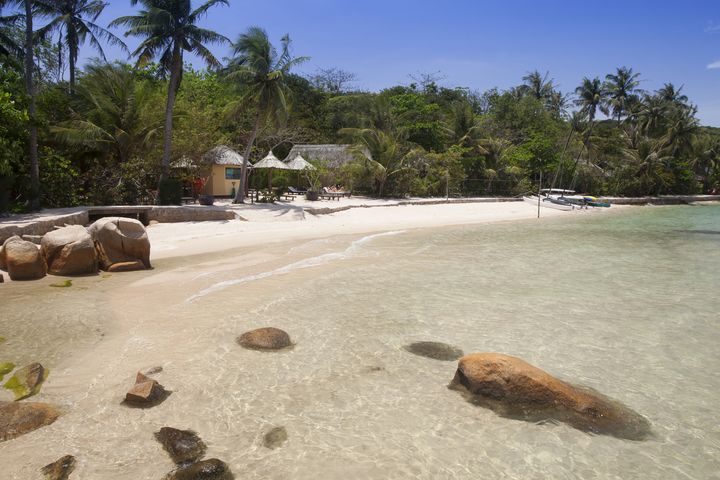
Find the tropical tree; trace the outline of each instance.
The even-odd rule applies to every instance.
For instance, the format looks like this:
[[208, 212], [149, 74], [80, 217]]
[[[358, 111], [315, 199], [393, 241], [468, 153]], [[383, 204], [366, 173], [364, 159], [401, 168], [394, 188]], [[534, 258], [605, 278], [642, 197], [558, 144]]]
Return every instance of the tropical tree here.
[[665, 83], [662, 88], [657, 91], [656, 93], [659, 98], [667, 103], [679, 106], [686, 107], [688, 106], [688, 97], [681, 93], [683, 86], [677, 88], [671, 83]]
[[0, 55], [8, 58], [12, 60], [21, 59], [23, 55], [22, 47], [21, 46], [12, 35], [13, 30], [20, 24], [23, 19], [23, 16], [17, 13], [8, 15], [2, 15], [2, 8], [9, 2], [5, 1], [0, 1]]
[[520, 86], [520, 91], [525, 94], [533, 97], [539, 100], [549, 101], [554, 91], [553, 80], [548, 78], [550, 72], [546, 72], [543, 76], [539, 71], [536, 70], [529, 73], [523, 77], [524, 84]]
[[639, 84], [638, 80], [640, 73], [634, 73], [632, 68], [621, 67], [617, 69], [615, 74], [610, 74], [606, 75], [606, 80], [603, 86], [607, 96], [607, 100], [612, 109], [613, 114], [616, 116], [619, 123], [623, 114], [627, 111], [631, 98]]
[[575, 91], [578, 98], [575, 100], [575, 104], [580, 107], [580, 112], [587, 116], [589, 122], [592, 126], [598, 109], [603, 113], [607, 114], [608, 111], [605, 104], [605, 97], [602, 83], [598, 77], [591, 79], [585, 77], [580, 86], [577, 87]]
[[116, 36], [104, 28], [94, 23], [108, 4], [100, 0], [53, 0], [38, 3], [38, 10], [42, 15], [52, 17], [48, 24], [39, 30], [40, 34], [55, 30], [59, 31], [60, 38], [59, 45], [64, 44], [68, 50], [69, 78], [70, 93], [74, 92], [75, 84], [75, 75], [79, 48], [87, 39], [104, 60], [106, 59], [100, 41], [103, 40], [112, 45], [118, 46], [127, 51], [125, 44]]
[[244, 203], [248, 162], [255, 141], [263, 125], [270, 120], [277, 126], [281, 126], [288, 120], [288, 103], [290, 91], [286, 80], [291, 68], [308, 60], [308, 57], [292, 57], [290, 50], [291, 39], [287, 34], [281, 38], [281, 51], [277, 51], [270, 41], [265, 30], [259, 27], [251, 27], [239, 37], [232, 47], [234, 57], [231, 59], [226, 78], [231, 81], [236, 81], [244, 89], [244, 93], [233, 109], [234, 116], [241, 114], [246, 107], [253, 107], [255, 111], [254, 123], [245, 147], [241, 172], [240, 187], [237, 191], [234, 201], [238, 203]]
[[667, 118], [668, 110], [668, 104], [666, 100], [659, 95], [645, 95], [637, 117], [639, 127], [641, 131], [647, 135], [656, 136], [663, 126]]
[[71, 145], [83, 146], [113, 156], [119, 165], [127, 163], [133, 156], [141, 151], [160, 130], [161, 122], [155, 121], [144, 113], [151, 91], [135, 79], [135, 75], [129, 67], [118, 63], [112, 64], [103, 64], [93, 63], [86, 68], [78, 86], [76, 103], [78, 107], [74, 113], [74, 118], [54, 126], [51, 130], [61, 142]]
[[157, 57], [163, 74], [169, 74], [169, 81], [165, 114], [163, 149], [159, 186], [164, 184], [169, 175], [174, 105], [176, 96], [181, 84], [183, 68], [183, 51], [190, 52], [198, 56], [212, 67], [220, 67], [220, 63], [205, 44], [228, 42], [227, 38], [213, 31], [198, 27], [197, 22], [215, 5], [228, 5], [228, 0], [209, 0], [193, 11], [190, 0], [131, 0], [132, 5], [139, 3], [144, 7], [137, 15], [121, 17], [111, 22], [110, 26], [128, 26], [125, 36], [133, 36], [145, 38], [131, 55], [137, 58], [136, 66], [144, 66]]

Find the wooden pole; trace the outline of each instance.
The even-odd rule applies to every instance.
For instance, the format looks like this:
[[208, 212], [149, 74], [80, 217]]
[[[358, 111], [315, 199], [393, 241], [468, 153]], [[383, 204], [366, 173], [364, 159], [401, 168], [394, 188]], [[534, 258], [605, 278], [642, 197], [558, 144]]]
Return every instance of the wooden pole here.
[[540, 218], [541, 201], [542, 181], [542, 170], [540, 173], [540, 179], [538, 193], [538, 209], [537, 218]]

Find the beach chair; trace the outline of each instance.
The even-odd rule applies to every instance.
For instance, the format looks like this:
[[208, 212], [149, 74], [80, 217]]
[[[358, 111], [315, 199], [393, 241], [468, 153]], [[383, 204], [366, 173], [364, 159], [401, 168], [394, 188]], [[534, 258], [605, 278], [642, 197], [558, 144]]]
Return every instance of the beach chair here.
[[289, 188], [288, 186], [288, 194], [291, 195], [303, 195], [307, 193], [307, 191], [305, 190], [298, 189], [294, 187], [290, 186]]

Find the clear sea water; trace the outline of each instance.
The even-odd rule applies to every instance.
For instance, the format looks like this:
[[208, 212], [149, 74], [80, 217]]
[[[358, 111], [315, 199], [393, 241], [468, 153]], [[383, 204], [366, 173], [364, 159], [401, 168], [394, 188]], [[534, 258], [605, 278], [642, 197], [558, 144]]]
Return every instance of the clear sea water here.
[[[716, 410], [720, 383], [720, 205], [634, 208], [612, 214], [389, 233], [364, 237], [342, 236], [291, 245], [281, 244], [192, 258], [157, 261], [153, 272], [76, 279], [70, 289], [48, 287], [54, 280], [0, 286], [0, 337], [0, 361], [40, 361], [52, 371], [38, 399], [62, 405], [67, 413], [53, 425], [0, 445], [1, 478], [32, 479], [40, 467], [68, 453], [78, 457], [77, 479], [158, 479], [174, 467], [151, 434], [163, 426], [194, 429], [208, 444], [208, 456], [226, 460], [238, 479], [502, 478], [515, 479], [720, 479], [720, 424]], [[402, 347], [416, 341], [440, 341], [470, 352], [499, 352], [517, 356], [569, 382], [593, 388], [644, 416], [652, 426], [652, 435], [642, 442], [586, 433], [562, 423], [512, 420], [469, 402], [447, 387], [457, 364], [412, 355]], [[163, 404], [145, 411], [119, 405], [137, 370], [157, 365], [164, 368], [155, 378], [174, 392]], [[244, 330], [271, 325], [288, 331], [296, 346], [275, 354], [241, 349], [234, 341]], [[279, 425], [287, 428], [288, 441], [274, 450], [262, 446], [262, 434]]]

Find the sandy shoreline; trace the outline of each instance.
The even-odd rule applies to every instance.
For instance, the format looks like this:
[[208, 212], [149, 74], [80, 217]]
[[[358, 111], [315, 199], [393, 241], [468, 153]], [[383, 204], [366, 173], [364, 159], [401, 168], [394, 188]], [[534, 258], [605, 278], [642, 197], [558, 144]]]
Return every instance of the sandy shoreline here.
[[[156, 224], [149, 227], [148, 232], [151, 242], [153, 259], [202, 254], [244, 247], [250, 247], [287, 241], [315, 239], [341, 235], [364, 234], [403, 229], [434, 228], [440, 227], [536, 219], [537, 209], [523, 202], [438, 204], [428, 205], [398, 205], [388, 202], [385, 206], [377, 200], [371, 208], [356, 208], [328, 214], [314, 215], [307, 213], [301, 206], [289, 204], [237, 206], [237, 213], [245, 220], [171, 223]], [[619, 210], [627, 207], [614, 207], [610, 209], [597, 209], [567, 212], [544, 208], [541, 211], [541, 219], [562, 217], [574, 218], [578, 216], [601, 214]]]

